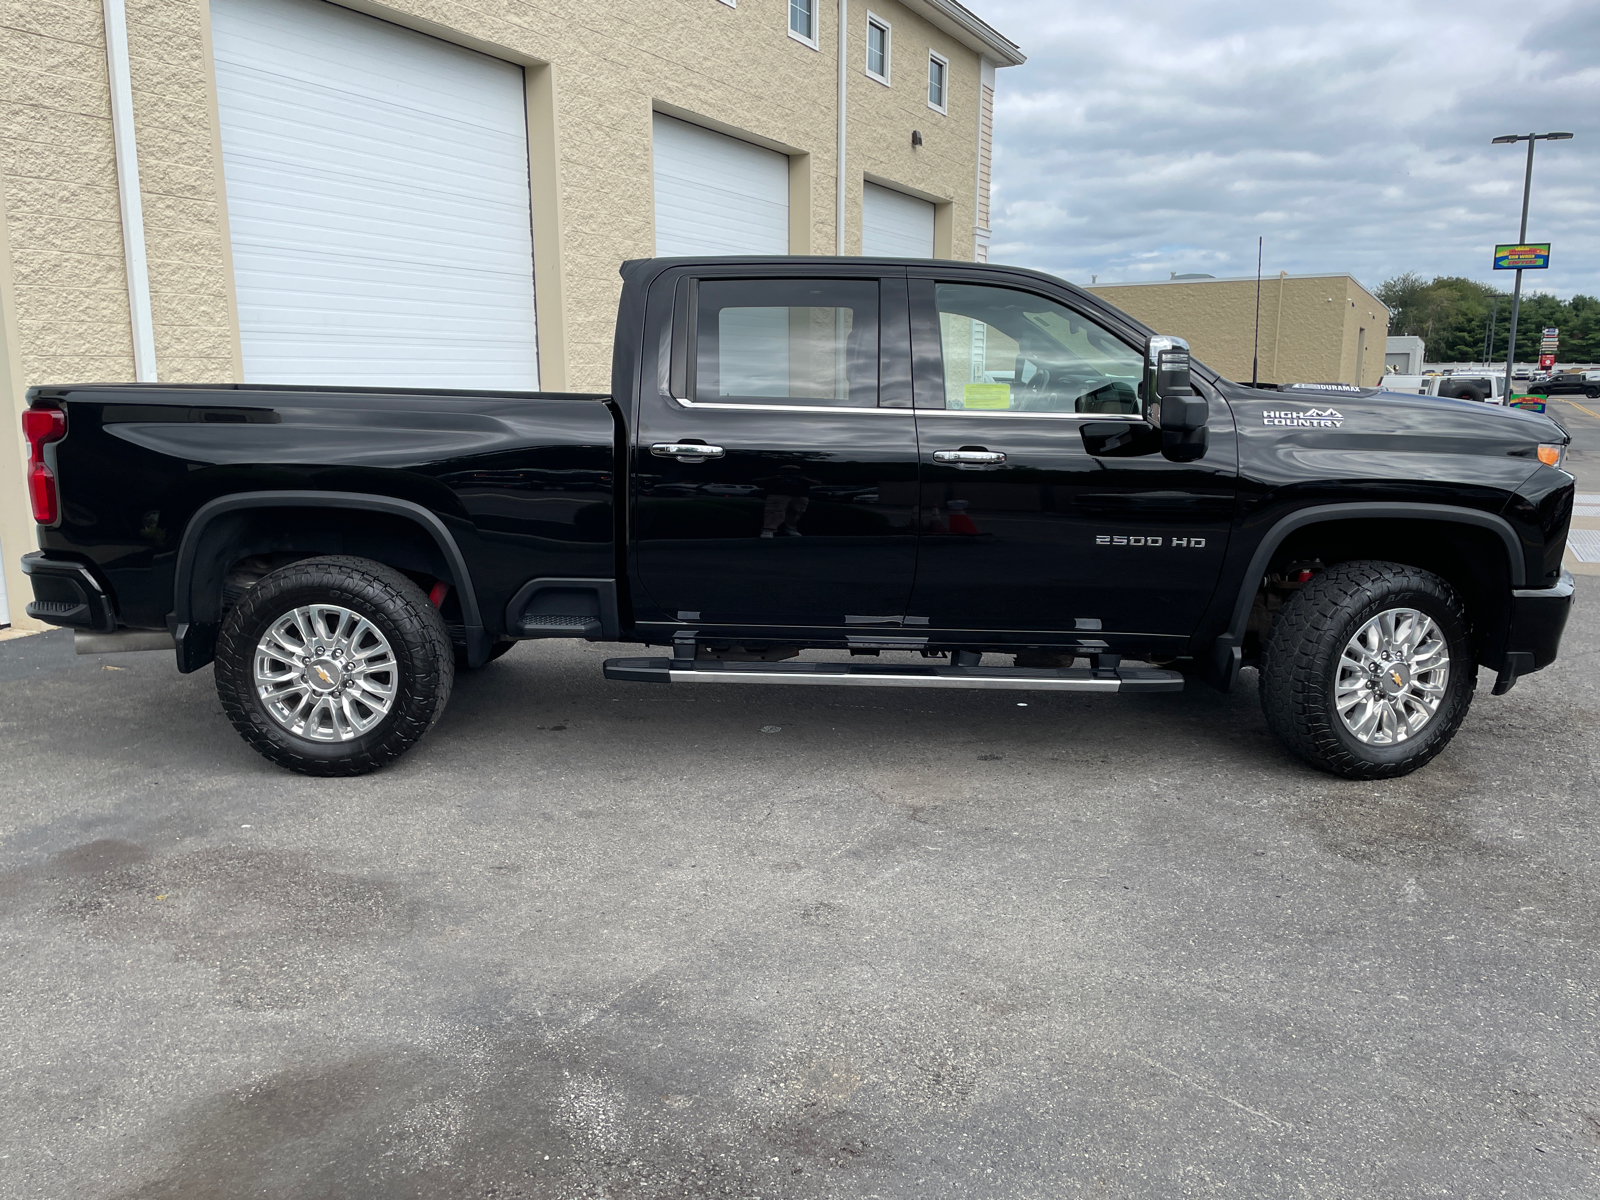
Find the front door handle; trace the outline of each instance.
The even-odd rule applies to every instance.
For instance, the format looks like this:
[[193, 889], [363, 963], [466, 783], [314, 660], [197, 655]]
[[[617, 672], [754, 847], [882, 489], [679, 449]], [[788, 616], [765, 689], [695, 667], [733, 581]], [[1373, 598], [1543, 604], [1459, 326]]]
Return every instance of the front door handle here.
[[652, 455], [667, 458], [674, 458], [684, 462], [701, 462], [708, 458], [722, 458], [726, 454], [723, 447], [697, 443], [685, 442], [683, 443], [655, 443], [650, 448]]
[[1006, 460], [1005, 452], [973, 449], [960, 449], [958, 450], [940, 450], [933, 453], [934, 462], [941, 464], [969, 466], [986, 466], [1003, 464]]

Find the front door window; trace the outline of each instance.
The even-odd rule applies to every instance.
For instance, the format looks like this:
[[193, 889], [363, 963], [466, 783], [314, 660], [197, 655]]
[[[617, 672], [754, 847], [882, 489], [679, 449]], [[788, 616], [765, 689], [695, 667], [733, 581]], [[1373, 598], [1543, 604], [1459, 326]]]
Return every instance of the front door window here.
[[936, 289], [946, 408], [997, 411], [1134, 415], [1139, 411], [1137, 392], [1143, 369], [1142, 353], [1056, 302], [1013, 289], [959, 284], [938, 284]]

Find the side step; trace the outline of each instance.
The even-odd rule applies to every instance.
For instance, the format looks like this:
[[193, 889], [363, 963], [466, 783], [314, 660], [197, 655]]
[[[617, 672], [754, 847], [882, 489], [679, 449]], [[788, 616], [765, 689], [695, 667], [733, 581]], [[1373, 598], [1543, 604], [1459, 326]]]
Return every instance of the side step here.
[[605, 661], [604, 676], [612, 680], [661, 683], [784, 684], [1067, 691], [1072, 692], [1175, 692], [1184, 689], [1184, 677], [1176, 671], [1134, 666], [1097, 670], [1085, 668], [1057, 669], [935, 665], [930, 666], [817, 662], [782, 662], [776, 663], [658, 658], [620, 658]]

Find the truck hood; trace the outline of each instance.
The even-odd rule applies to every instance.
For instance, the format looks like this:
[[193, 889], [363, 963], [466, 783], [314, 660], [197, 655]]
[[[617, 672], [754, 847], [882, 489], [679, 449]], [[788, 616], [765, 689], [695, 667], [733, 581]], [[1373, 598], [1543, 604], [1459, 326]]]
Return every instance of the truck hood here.
[[[1316, 429], [1340, 435], [1331, 440], [1342, 443], [1355, 437], [1368, 448], [1383, 449], [1383, 444], [1368, 439], [1396, 438], [1408, 443], [1417, 437], [1463, 440], [1460, 449], [1492, 453], [1497, 444], [1503, 453], [1524, 454], [1537, 461], [1536, 449], [1539, 444], [1569, 442], [1567, 431], [1548, 415], [1495, 404], [1372, 389], [1270, 391], [1224, 381], [1218, 385], [1236, 410], [1251, 413], [1251, 422], [1286, 431]], [[1269, 416], [1268, 410], [1283, 410], [1284, 416]]]
[[1539, 445], [1570, 441], [1562, 427], [1545, 415], [1480, 403], [1367, 390], [1342, 392], [1280, 391], [1219, 384], [1234, 415], [1241, 474], [1271, 488], [1315, 492], [1327, 485], [1356, 487], [1373, 498], [1403, 498], [1497, 509], [1544, 468], [1538, 457]]

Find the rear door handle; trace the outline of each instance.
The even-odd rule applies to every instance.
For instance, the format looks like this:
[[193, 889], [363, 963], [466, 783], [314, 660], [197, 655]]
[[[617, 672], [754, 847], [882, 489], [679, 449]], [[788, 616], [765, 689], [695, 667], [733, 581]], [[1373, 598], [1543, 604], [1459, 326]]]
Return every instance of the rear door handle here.
[[940, 450], [933, 453], [933, 461], [940, 464], [961, 465], [1001, 465], [1007, 460], [1004, 452], [981, 450], [961, 449], [959, 450]]
[[726, 454], [723, 447], [696, 443], [655, 443], [650, 448], [652, 455], [667, 458], [673, 458], [686, 462], [699, 462], [709, 458], [722, 458]]

